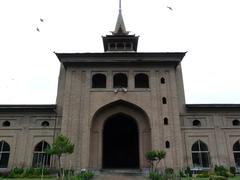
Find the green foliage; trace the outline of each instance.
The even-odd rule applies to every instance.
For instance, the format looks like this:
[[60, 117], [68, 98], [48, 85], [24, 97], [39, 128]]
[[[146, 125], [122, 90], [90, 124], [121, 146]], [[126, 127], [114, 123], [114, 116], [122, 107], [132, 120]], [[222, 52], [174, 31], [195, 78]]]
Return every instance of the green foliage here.
[[94, 173], [90, 171], [84, 171], [79, 174], [80, 175], [74, 176], [70, 179], [72, 180], [90, 180], [92, 177], [93, 179]]
[[191, 167], [187, 167], [185, 171], [185, 174], [190, 177], [192, 177], [192, 172], [190, 168]]
[[54, 141], [51, 148], [45, 150], [46, 153], [50, 155], [56, 155], [58, 158], [58, 162], [59, 174], [61, 178], [63, 174], [63, 173], [61, 169], [61, 156], [64, 154], [69, 154], [73, 153], [74, 149], [74, 144], [71, 143], [68, 137], [65, 136], [61, 134], [59, 134], [54, 140]]
[[227, 180], [227, 177], [215, 175], [211, 175], [209, 178], [209, 180]]
[[165, 168], [165, 174], [172, 174], [170, 175], [174, 174], [174, 172], [173, 168]]
[[150, 165], [150, 171], [156, 171], [158, 165], [160, 161], [164, 158], [165, 158], [166, 154], [166, 152], [162, 150], [154, 150], [147, 152], [145, 155], [146, 159], [149, 161]]
[[53, 143], [51, 148], [47, 149], [46, 152], [47, 154], [61, 156], [61, 155], [66, 153], [70, 154], [73, 153], [74, 149], [74, 144], [71, 143], [69, 139], [65, 136], [61, 134], [57, 136]]
[[159, 172], [155, 172], [153, 171], [149, 173], [149, 178], [152, 180], [162, 180], [161, 174]]
[[227, 175], [227, 171], [228, 171], [225, 167], [221, 165], [219, 166], [215, 165], [214, 171], [216, 174], [216, 175], [220, 176], [229, 177]]
[[209, 173], [208, 172], [204, 172], [200, 174], [197, 174], [196, 177], [198, 178], [208, 178], [209, 177]]
[[179, 174], [179, 176], [182, 177], [186, 177], [186, 174], [182, 171], [180, 169]]
[[49, 173], [48, 169], [44, 168], [34, 168], [30, 167], [32, 168], [25, 168], [27, 169], [19, 168], [13, 168], [10, 172], [8, 177], [13, 178], [31, 177], [40, 177], [42, 175], [48, 175]]
[[230, 173], [232, 173], [235, 177], [236, 173], [236, 167], [230, 167]]

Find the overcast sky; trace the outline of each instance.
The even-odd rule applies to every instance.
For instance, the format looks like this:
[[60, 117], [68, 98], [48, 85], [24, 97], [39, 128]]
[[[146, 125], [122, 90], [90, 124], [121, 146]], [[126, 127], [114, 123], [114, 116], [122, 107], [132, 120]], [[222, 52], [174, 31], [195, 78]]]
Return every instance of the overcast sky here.
[[[59, 68], [59, 61], [53, 52], [103, 52], [101, 36], [107, 34], [114, 29], [118, 13], [118, 0], [4, 0], [0, 0], [0, 104], [54, 104], [56, 99]], [[123, 16], [126, 28], [133, 33], [140, 36], [138, 47], [139, 52], [188, 52], [182, 62], [185, 93], [187, 103], [240, 103], [240, 25], [239, 21], [240, 13], [240, 0], [122, 0]]]

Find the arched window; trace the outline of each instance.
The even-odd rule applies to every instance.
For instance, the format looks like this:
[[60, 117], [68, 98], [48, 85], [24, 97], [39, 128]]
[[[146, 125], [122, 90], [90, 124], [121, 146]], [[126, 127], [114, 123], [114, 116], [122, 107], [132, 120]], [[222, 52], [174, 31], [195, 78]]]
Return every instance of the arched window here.
[[122, 73], [118, 73], [114, 75], [113, 80], [113, 87], [116, 88], [127, 88], [128, 86], [128, 79], [126, 74]]
[[192, 123], [193, 126], [200, 127], [201, 126], [201, 122], [198, 120], [194, 120]]
[[236, 167], [240, 167], [240, 146], [239, 139], [233, 146], [233, 153], [236, 166]]
[[50, 155], [47, 155], [45, 151], [46, 149], [50, 148], [50, 146], [47, 142], [43, 141], [40, 142], [35, 146], [33, 154], [33, 159], [32, 166], [35, 167], [49, 167], [50, 165]]
[[10, 126], [10, 122], [8, 121], [4, 121], [2, 124], [3, 127], [9, 127]]
[[168, 125], [168, 118], [165, 117], [164, 120], [164, 125]]
[[135, 88], [149, 88], [149, 80], [148, 75], [147, 75], [143, 73], [138, 73], [140, 74], [136, 74], [135, 77]]
[[162, 77], [160, 80], [161, 84], [165, 84], [165, 78]]
[[165, 142], [165, 147], [168, 148], [170, 148], [170, 142], [168, 141]]
[[165, 104], [167, 104], [167, 100], [166, 97], [163, 97], [162, 99], [162, 103]]
[[41, 126], [46, 127], [50, 126], [49, 125], [49, 122], [47, 121], [43, 121], [41, 124]]
[[240, 121], [236, 119], [232, 121], [233, 126], [240, 126]]
[[115, 44], [113, 43], [110, 44], [110, 49], [113, 50], [115, 49]]
[[92, 76], [92, 88], [106, 88], [106, 76], [103, 74], [96, 74]]
[[8, 143], [4, 141], [0, 141], [0, 168], [7, 168], [8, 166], [9, 159], [10, 153], [10, 147]]
[[192, 147], [192, 156], [193, 166], [196, 167], [209, 167], [210, 163], [208, 147], [206, 144], [199, 140], [193, 144]]

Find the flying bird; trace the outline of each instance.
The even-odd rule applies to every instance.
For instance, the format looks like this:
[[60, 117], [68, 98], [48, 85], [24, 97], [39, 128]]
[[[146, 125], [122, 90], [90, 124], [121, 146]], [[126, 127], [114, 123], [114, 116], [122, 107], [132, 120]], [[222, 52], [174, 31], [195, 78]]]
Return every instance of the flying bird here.
[[40, 32], [40, 30], [37, 26], [36, 30], [39, 32]]
[[40, 20], [42, 23], [44, 21], [41, 17]]
[[172, 11], [173, 11], [173, 8], [169, 6], [167, 6], [168, 9]]

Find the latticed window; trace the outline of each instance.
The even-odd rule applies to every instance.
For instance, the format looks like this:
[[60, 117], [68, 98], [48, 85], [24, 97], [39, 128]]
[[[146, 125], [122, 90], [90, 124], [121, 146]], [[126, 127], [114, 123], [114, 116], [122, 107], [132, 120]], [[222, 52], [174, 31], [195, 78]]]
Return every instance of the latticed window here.
[[135, 77], [135, 88], [149, 88], [149, 80], [148, 75], [147, 75], [143, 73], [138, 73], [140, 74], [136, 74]]
[[103, 74], [98, 73], [98, 74], [93, 75], [92, 78], [92, 88], [106, 88], [106, 76]]
[[114, 75], [113, 80], [113, 87], [116, 88], [127, 88], [128, 86], [128, 78], [126, 74], [122, 73], [118, 73]]
[[47, 142], [43, 141], [40, 142], [35, 146], [33, 154], [33, 161], [32, 166], [35, 167], [49, 167], [50, 165], [50, 156], [46, 154], [45, 150], [48, 148], [50, 148], [50, 146]]
[[233, 151], [235, 163], [236, 167], [240, 167], [240, 144], [239, 139], [233, 146]]
[[192, 156], [193, 166], [196, 167], [205, 167], [205, 168], [210, 166], [210, 158], [209, 154], [208, 147], [206, 144], [199, 140], [193, 144], [192, 147]]
[[0, 141], [0, 168], [7, 168], [8, 166], [9, 159], [10, 153], [10, 147], [8, 143], [4, 141]]
[[240, 121], [236, 119], [232, 121], [233, 126], [240, 126]]

